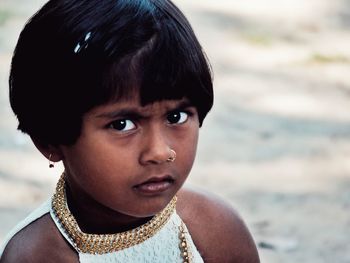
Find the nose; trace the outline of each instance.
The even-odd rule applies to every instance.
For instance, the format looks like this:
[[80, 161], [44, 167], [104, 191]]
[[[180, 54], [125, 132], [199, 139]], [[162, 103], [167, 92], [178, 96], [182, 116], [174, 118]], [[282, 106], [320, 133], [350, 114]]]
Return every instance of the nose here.
[[151, 129], [144, 133], [142, 140], [143, 147], [140, 156], [140, 163], [144, 165], [153, 164], [161, 164], [167, 162], [169, 162], [169, 158], [172, 157], [172, 150], [170, 146], [170, 139], [165, 130], [166, 128], [156, 127]]

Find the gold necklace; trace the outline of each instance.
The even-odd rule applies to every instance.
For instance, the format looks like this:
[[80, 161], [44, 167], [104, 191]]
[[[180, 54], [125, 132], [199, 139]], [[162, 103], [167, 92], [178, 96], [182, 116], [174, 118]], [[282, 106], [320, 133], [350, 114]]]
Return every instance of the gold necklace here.
[[[141, 243], [154, 235], [168, 222], [176, 207], [177, 197], [175, 196], [165, 208], [146, 223], [132, 230], [114, 234], [90, 234], [82, 232], [76, 220], [70, 211], [67, 205], [65, 190], [65, 173], [63, 173], [60, 178], [57, 184], [55, 193], [52, 198], [52, 209], [54, 213], [67, 233], [77, 251], [84, 253], [95, 254], [101, 254], [119, 251]], [[185, 227], [183, 221], [179, 228], [180, 232], [179, 234], [181, 255], [184, 263], [190, 262], [191, 258], [185, 234]]]

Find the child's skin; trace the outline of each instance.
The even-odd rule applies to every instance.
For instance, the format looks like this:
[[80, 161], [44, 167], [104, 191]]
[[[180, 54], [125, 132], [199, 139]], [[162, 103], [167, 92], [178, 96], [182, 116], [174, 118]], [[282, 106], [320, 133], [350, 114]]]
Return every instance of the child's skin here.
[[[208, 194], [188, 189], [180, 189], [189, 174], [195, 157], [198, 138], [199, 126], [197, 111], [187, 99], [158, 101], [144, 106], [140, 106], [138, 96], [132, 96], [116, 102], [95, 107], [84, 115], [81, 134], [76, 142], [70, 146], [61, 145], [45, 147], [36, 142], [37, 148], [48, 158], [51, 153], [53, 161], [63, 161], [66, 173], [68, 205], [82, 230], [89, 233], [113, 233], [128, 230], [146, 222], [156, 213], [162, 210], [177, 193], [177, 212], [186, 224], [197, 247], [205, 262], [225, 262], [252, 263], [259, 262], [257, 251], [253, 241], [243, 222], [232, 208], [218, 198]], [[10, 241], [0, 262], [79, 262], [77, 254], [61, 235], [55, 226], [49, 214], [47, 214], [21, 231]], [[166, 161], [170, 154], [170, 148], [176, 152], [176, 159], [173, 163]]]
[[[212, 76], [207, 59], [188, 21], [172, 2], [167, 0], [51, 0], [25, 26], [19, 38], [12, 61], [9, 80], [11, 106], [19, 122], [18, 129], [28, 134], [41, 153], [52, 162], [62, 161], [65, 169], [66, 195], [69, 208], [83, 232], [96, 234], [117, 233], [135, 228], [150, 220], [154, 215], [164, 209], [174, 196], [178, 197], [176, 211], [185, 223], [194, 242], [205, 262], [222, 263], [228, 262], [245, 263], [258, 263], [259, 259], [254, 242], [243, 222], [230, 206], [215, 196], [182, 187], [190, 172], [195, 158], [200, 126], [213, 104]], [[24, 228], [11, 239], [2, 255], [1, 262], [79, 262], [78, 253], [69, 244], [58, 229], [50, 215], [46, 214]]]

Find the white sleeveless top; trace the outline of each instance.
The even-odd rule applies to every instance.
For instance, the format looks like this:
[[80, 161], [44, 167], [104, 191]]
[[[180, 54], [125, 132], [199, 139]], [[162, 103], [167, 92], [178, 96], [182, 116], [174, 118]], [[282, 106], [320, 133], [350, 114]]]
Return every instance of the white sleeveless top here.
[[[166, 224], [153, 236], [139, 244], [116, 252], [98, 255], [82, 253], [77, 251], [79, 255], [79, 262], [86, 263], [108, 263], [170, 263], [183, 262], [179, 246], [180, 242], [179, 235], [179, 228], [182, 222], [175, 210]], [[26, 218], [17, 225], [7, 236], [0, 250], [0, 258], [7, 244], [14, 235], [31, 223], [49, 212], [58, 229], [64, 238], [74, 247], [72, 242], [52, 210], [51, 205], [51, 200], [48, 200], [34, 211]], [[195, 245], [185, 225], [185, 233], [188, 244], [188, 248], [192, 256], [191, 262], [196, 263], [204, 263], [204, 262]]]

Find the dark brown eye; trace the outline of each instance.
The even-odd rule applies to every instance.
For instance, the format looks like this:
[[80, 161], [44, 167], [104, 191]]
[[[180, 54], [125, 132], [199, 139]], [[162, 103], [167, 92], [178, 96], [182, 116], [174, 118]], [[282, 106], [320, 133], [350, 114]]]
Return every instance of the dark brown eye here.
[[126, 119], [123, 119], [114, 121], [110, 124], [110, 128], [120, 131], [128, 131], [136, 128], [136, 125], [130, 120]]
[[178, 112], [173, 112], [167, 115], [167, 121], [171, 124], [180, 124], [186, 122], [188, 118], [188, 114], [186, 112], [180, 111], [176, 111]]

